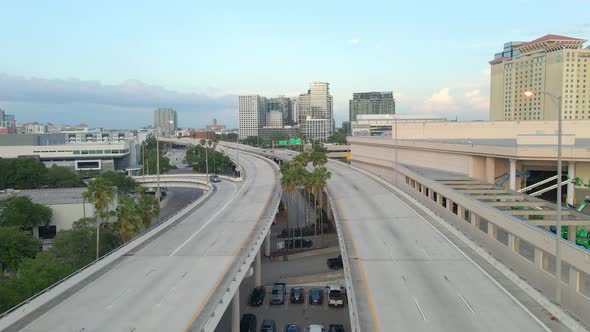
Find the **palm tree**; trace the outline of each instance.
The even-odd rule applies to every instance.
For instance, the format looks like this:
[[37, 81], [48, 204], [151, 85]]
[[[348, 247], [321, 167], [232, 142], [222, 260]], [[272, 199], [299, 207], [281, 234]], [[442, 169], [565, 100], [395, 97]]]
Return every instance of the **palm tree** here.
[[[306, 189], [309, 194], [313, 194], [314, 198], [314, 236], [317, 235], [317, 229], [318, 225], [317, 218], [317, 194], [319, 185], [319, 181], [318, 172], [313, 172], [306, 177], [305, 186]], [[309, 198], [308, 197], [308, 201], [307, 204], [309, 202]]]
[[142, 220], [143, 224], [145, 228], [149, 228], [151, 224], [152, 219], [157, 216], [160, 212], [160, 207], [156, 200], [154, 196], [143, 193], [142, 194], [137, 205], [137, 209], [139, 210]]
[[114, 200], [116, 193], [116, 188], [103, 178], [99, 177], [89, 183], [87, 191], [83, 193], [83, 198], [87, 200], [90, 203], [94, 204], [96, 213], [96, 226], [97, 230], [96, 249], [96, 261], [99, 257], [99, 242], [100, 224], [105, 219], [108, 223], [108, 218], [112, 215], [112, 211], [109, 211], [109, 206]]
[[284, 192], [287, 193], [288, 199], [287, 197], [287, 202], [285, 205], [285, 209], [287, 212], [287, 221], [288, 237], [292, 237], [290, 232], [291, 228], [290, 224], [289, 212], [290, 204], [292, 200], [292, 194], [296, 189], [296, 185], [295, 178], [293, 175], [292, 169], [289, 162], [285, 162], [281, 167], [281, 172], [282, 174], [280, 182]]
[[317, 193], [320, 197], [319, 201], [320, 215], [320, 229], [321, 235], [323, 232], [323, 190], [326, 186], [328, 181], [331, 177], [332, 173], [322, 166], [315, 169], [312, 173], [317, 173], [311, 177], [317, 177], [316, 187]]
[[308, 159], [313, 165], [316, 169], [319, 166], [324, 166], [327, 162], [328, 161], [325, 153], [320, 151], [315, 151], [310, 154]]
[[141, 216], [138, 212], [136, 204], [132, 197], [123, 197], [119, 199], [119, 204], [116, 211], [117, 218], [117, 222], [113, 223], [112, 226], [113, 231], [120, 237], [123, 242], [127, 242], [143, 229], [144, 225], [143, 225]]

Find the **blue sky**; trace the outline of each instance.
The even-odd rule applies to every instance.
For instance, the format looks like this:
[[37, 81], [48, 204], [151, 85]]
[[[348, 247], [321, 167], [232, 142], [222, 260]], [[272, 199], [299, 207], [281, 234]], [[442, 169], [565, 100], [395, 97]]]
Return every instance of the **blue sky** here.
[[[561, 14], [555, 11], [558, 2], [523, 0], [501, 3], [486, 1], [353, 1], [274, 1], [101, 1], [90, 4], [83, 1], [3, 1], [0, 13], [0, 108], [16, 115], [17, 120], [62, 123], [86, 122], [92, 125], [116, 128], [135, 127], [152, 123], [153, 108], [171, 106], [178, 110], [180, 125], [184, 127], [203, 126], [215, 116], [221, 121], [235, 126], [237, 122], [237, 93], [257, 93], [269, 96], [281, 94], [292, 95], [306, 91], [309, 81], [329, 81], [335, 101], [336, 124], [347, 118], [349, 99], [354, 91], [392, 90], [397, 94], [399, 113], [427, 113], [468, 120], [488, 118], [489, 62], [507, 40], [528, 41], [549, 33], [590, 39], [590, 10], [570, 10]], [[571, 0], [567, 4], [579, 9], [588, 8], [587, 0]]]

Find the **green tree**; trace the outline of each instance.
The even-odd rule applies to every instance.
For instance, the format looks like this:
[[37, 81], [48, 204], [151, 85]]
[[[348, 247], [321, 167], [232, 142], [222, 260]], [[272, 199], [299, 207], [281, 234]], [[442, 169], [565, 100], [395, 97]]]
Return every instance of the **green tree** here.
[[160, 212], [160, 207], [156, 200], [154, 196], [146, 194], [142, 194], [137, 205], [137, 209], [139, 210], [143, 224], [145, 228], [149, 228], [154, 217], [156, 217]]
[[[101, 222], [108, 221], [108, 218], [112, 216], [112, 211], [109, 211], [109, 207], [112, 203], [116, 194], [116, 189], [107, 181], [103, 178], [100, 177], [89, 183], [87, 191], [83, 193], [84, 198], [90, 203], [94, 205], [96, 213], [96, 230], [98, 234], [100, 231], [100, 226]], [[99, 247], [99, 239], [97, 235], [96, 247]], [[96, 259], [98, 260], [100, 252], [96, 251]]]
[[120, 237], [123, 242], [127, 242], [144, 229], [141, 216], [138, 212], [138, 209], [133, 197], [119, 197], [119, 204], [116, 211], [117, 221], [108, 226]]
[[18, 288], [17, 281], [15, 277], [5, 278], [0, 278], [0, 313], [4, 312], [9, 309], [13, 307], [27, 298], [23, 296]]
[[317, 178], [316, 179], [314, 184], [316, 188], [316, 196], [319, 195], [319, 201], [320, 217], [319, 221], [320, 227], [320, 232], [323, 233], [323, 226], [324, 228], [323, 221], [323, 189], [327, 186], [327, 182], [331, 177], [331, 173], [327, 168], [323, 167], [318, 167], [313, 170], [311, 177]]
[[160, 174], [166, 173], [172, 169], [176, 169], [176, 167], [170, 164], [170, 160], [164, 155], [165, 142], [157, 141], [153, 135], [149, 135], [144, 142], [141, 150], [142, 152], [141, 157], [144, 164], [142, 171], [144, 171], [148, 174], [153, 175], [157, 173], [157, 163], [158, 159], [156, 147], [156, 144], [159, 143], [159, 148]]
[[[305, 178], [308, 176], [308, 172], [305, 169], [300, 163], [296, 162], [285, 162], [281, 167], [281, 183], [283, 190], [287, 193], [289, 197], [289, 201], [293, 202], [296, 199], [298, 203], [298, 196], [293, 196], [298, 190], [305, 182]], [[297, 226], [299, 226], [297, 202], [296, 205], [297, 222]], [[289, 230], [291, 227], [291, 222], [288, 217]], [[290, 206], [288, 203], [286, 209], [288, 210]]]
[[313, 142], [312, 140], [312, 145], [313, 151], [322, 152], [327, 152], [327, 151], [323, 146], [322, 142], [318, 140], [314, 140]]
[[138, 183], [131, 177], [121, 172], [107, 171], [99, 176], [107, 181], [113, 186], [117, 187], [118, 193], [123, 194], [134, 192], [138, 185]]
[[[96, 256], [96, 238], [95, 219], [91, 218], [83, 218], [73, 224], [72, 229], [58, 232], [53, 241], [53, 245], [49, 251], [57, 257], [69, 264], [78, 269], [92, 262]], [[100, 232], [100, 256], [102, 256], [119, 246], [121, 243], [120, 239], [108, 228], [102, 228]]]
[[332, 135], [328, 137], [328, 143], [343, 144], [347, 144], [346, 133], [339, 131], [337, 131], [332, 134]]
[[0, 226], [11, 226], [30, 227], [42, 225], [47, 225], [51, 222], [53, 211], [48, 207], [44, 205], [33, 203], [29, 197], [25, 196], [14, 196], [1, 201], [0, 202]]
[[313, 164], [314, 168], [317, 168], [318, 166], [322, 166], [326, 164], [328, 160], [327, 159], [326, 153], [319, 151], [313, 151], [309, 156], [309, 161]]
[[248, 136], [248, 137], [240, 142], [243, 144], [244, 144], [252, 146], [258, 146], [259, 142], [261, 141], [259, 137], [257, 136]]
[[35, 159], [0, 159], [0, 190], [9, 188], [18, 189], [36, 189], [40, 188], [44, 185], [47, 173], [47, 169], [43, 163]]
[[63, 188], [82, 187], [86, 187], [85, 183], [81, 180], [79, 176], [66, 167], [61, 167], [56, 165], [52, 165], [47, 171], [45, 185], [50, 188]]
[[58, 258], [49, 252], [41, 252], [34, 258], [25, 258], [21, 263], [19, 267], [19, 273], [17, 279], [18, 287], [22, 295], [27, 298], [55, 283], [72, 273], [75, 269], [72, 265]]
[[16, 227], [0, 227], [0, 265], [2, 273], [11, 272], [16, 272], [20, 262], [25, 258], [33, 258], [39, 252], [40, 246], [39, 241], [30, 235]]

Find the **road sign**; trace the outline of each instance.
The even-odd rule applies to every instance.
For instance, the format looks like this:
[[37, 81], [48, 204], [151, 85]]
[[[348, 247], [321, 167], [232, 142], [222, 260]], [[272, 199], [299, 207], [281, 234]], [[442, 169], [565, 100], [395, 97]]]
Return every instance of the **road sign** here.
[[292, 145], [297, 145], [302, 143], [301, 140], [301, 138], [295, 138], [293, 139], [294, 138], [290, 139], [289, 144]]
[[287, 141], [278, 141], [278, 144], [281, 145], [287, 145]]
[[346, 160], [350, 160], [351, 158], [351, 154], [350, 153], [346, 153]]

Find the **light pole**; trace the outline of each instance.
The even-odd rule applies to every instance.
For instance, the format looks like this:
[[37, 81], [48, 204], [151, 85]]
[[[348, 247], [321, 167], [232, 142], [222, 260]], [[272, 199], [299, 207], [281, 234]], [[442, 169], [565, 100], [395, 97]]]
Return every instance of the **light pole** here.
[[397, 188], [398, 186], [399, 167], [398, 160], [398, 126], [397, 128], [398, 119], [396, 115], [394, 113], [395, 140], [395, 184]]
[[[562, 97], [545, 91], [539, 91], [538, 93], [550, 96], [557, 107], [558, 126], [557, 159], [557, 200], [556, 229], [556, 283], [555, 296], [557, 303], [561, 304], [561, 248], [560, 244], [561, 240], [562, 205], [562, 162], [561, 158], [562, 154], [561, 150], [562, 138]], [[525, 97], [531, 97], [535, 95], [534, 91], [525, 91]]]

